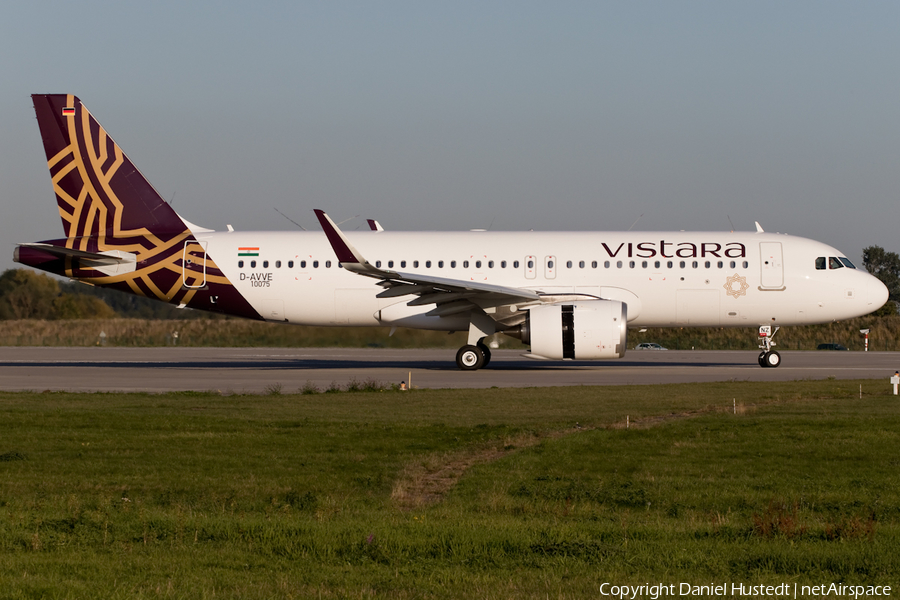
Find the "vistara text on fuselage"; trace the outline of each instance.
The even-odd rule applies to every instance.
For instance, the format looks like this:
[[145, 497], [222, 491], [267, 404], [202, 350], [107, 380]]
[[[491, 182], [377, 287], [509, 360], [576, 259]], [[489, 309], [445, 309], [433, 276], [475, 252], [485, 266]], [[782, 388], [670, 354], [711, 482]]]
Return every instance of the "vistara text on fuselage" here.
[[628, 327], [760, 327], [760, 366], [773, 367], [781, 363], [772, 337], [779, 327], [829, 322], [865, 315], [887, 302], [888, 290], [878, 279], [858, 269], [837, 249], [813, 240], [786, 235], [757, 232], [392, 232], [369, 220], [369, 231], [343, 232], [322, 210], [315, 211], [324, 232], [220, 232], [199, 227], [180, 217], [151, 186], [77, 98], [71, 95], [34, 95], [34, 103], [63, 226], [63, 238], [19, 245], [14, 253], [17, 262], [95, 285], [110, 287], [181, 306], [261, 320], [306, 325], [399, 327], [468, 332], [468, 343], [457, 352], [457, 365], [466, 371], [481, 368], [491, 361], [485, 338], [500, 332], [520, 339], [531, 347], [528, 357], [548, 359], [604, 359], [624, 356]]

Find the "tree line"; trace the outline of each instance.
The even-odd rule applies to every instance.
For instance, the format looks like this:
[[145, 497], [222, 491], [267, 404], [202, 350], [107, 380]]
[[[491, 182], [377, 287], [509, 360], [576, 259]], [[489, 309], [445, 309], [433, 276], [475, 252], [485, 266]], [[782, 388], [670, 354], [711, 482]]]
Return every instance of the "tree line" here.
[[[106, 288], [95, 287], [78, 282], [61, 282], [44, 274], [25, 269], [9, 269], [0, 274], [0, 319], [41, 319], [48, 320], [121, 318], [168, 319], [223, 318], [219, 315], [188, 309], [179, 309], [169, 304]], [[863, 249], [863, 262], [865, 269], [883, 282], [889, 290], [889, 302], [874, 314], [878, 316], [896, 315], [900, 297], [900, 256], [895, 252], [889, 252], [878, 246], [870, 246]]]

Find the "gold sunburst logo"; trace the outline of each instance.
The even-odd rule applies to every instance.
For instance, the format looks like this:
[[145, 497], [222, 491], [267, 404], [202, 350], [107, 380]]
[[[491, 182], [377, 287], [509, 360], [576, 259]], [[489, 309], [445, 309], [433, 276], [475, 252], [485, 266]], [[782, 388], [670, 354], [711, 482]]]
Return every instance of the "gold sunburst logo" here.
[[737, 298], [741, 296], [745, 296], [747, 291], [750, 287], [746, 280], [746, 278], [735, 273], [733, 276], [727, 277], [726, 282], [723, 286], [726, 290], [727, 295]]

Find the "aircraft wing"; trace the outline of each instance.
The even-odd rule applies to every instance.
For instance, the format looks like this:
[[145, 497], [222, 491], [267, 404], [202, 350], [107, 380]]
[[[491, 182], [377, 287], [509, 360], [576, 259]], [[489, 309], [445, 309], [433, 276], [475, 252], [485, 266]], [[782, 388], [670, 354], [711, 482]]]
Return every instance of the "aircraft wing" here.
[[387, 289], [378, 294], [378, 298], [400, 297], [410, 295], [419, 296], [407, 302], [411, 306], [437, 304], [436, 308], [427, 314], [437, 316], [446, 316], [480, 308], [485, 308], [541, 302], [541, 296], [537, 291], [449, 278], [437, 277], [378, 268], [368, 262], [324, 211], [316, 209], [315, 213], [342, 267], [355, 273], [380, 280], [379, 285]]

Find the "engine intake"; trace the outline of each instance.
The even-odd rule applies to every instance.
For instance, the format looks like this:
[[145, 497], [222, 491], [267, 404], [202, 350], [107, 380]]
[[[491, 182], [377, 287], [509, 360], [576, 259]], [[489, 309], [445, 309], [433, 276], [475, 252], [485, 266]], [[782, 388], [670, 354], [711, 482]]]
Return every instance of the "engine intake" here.
[[627, 344], [627, 306], [622, 302], [610, 300], [587, 300], [577, 302], [543, 305], [528, 309], [527, 319], [515, 329], [504, 333], [518, 338], [531, 346], [532, 354], [549, 359], [577, 359], [581, 360], [611, 358], [620, 358], [624, 356]]

